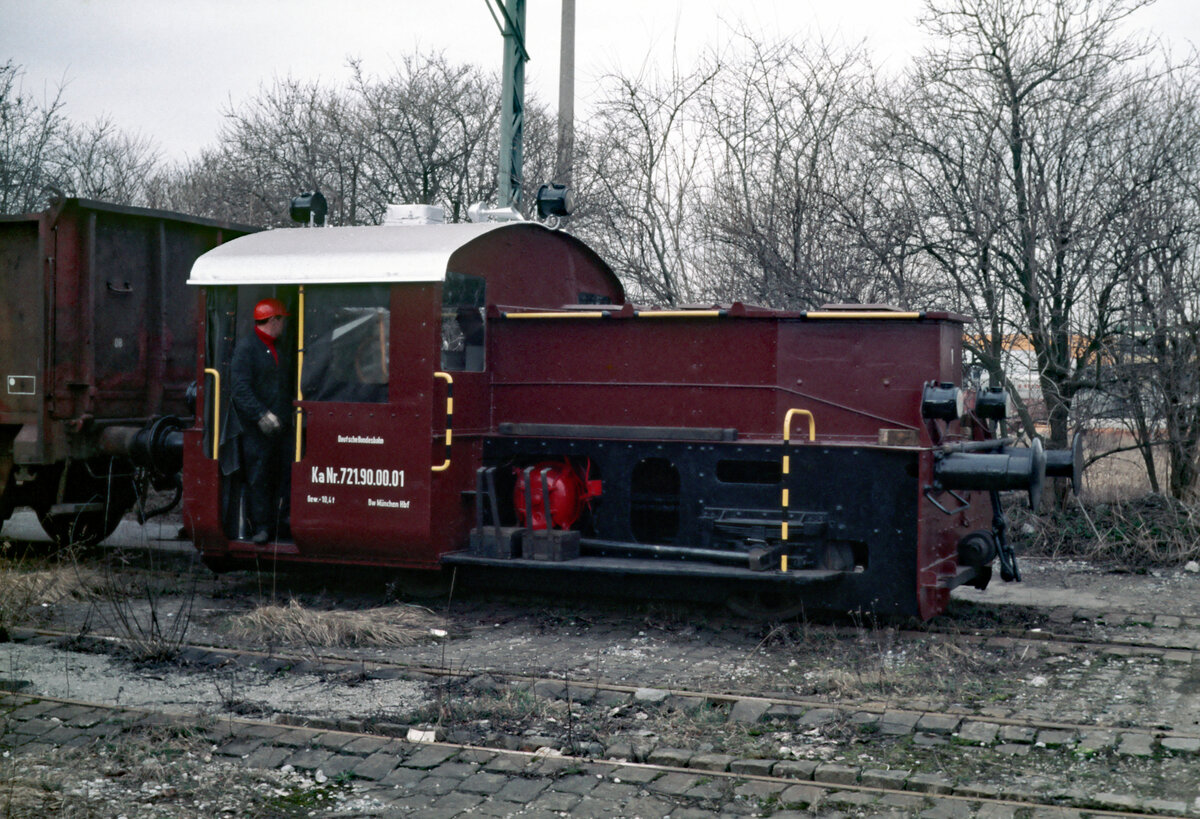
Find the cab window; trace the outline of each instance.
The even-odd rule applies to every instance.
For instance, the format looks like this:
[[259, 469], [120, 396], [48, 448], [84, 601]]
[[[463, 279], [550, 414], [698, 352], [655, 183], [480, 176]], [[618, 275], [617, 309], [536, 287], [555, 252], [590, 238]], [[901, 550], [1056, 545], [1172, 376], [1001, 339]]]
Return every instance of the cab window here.
[[448, 272], [443, 287], [441, 342], [441, 368], [448, 371], [483, 371], [486, 325], [484, 312], [485, 300], [485, 280], [481, 277]]
[[387, 285], [355, 285], [351, 286], [312, 286], [305, 292], [302, 391], [305, 400], [368, 403], [385, 403], [388, 399], [389, 346], [390, 328], [389, 289]]

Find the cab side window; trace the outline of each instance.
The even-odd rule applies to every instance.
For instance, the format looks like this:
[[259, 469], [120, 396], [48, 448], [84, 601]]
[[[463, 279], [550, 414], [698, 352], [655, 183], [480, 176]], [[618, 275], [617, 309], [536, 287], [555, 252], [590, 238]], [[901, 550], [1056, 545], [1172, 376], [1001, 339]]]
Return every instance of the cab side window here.
[[443, 286], [441, 364], [442, 370], [480, 372], [484, 370], [484, 359], [486, 322], [484, 312], [485, 300], [485, 280], [480, 277], [448, 272]]
[[385, 403], [388, 399], [390, 321], [389, 288], [385, 285], [352, 285], [348, 286], [312, 286], [305, 291], [303, 362], [301, 383], [304, 400], [367, 403]]

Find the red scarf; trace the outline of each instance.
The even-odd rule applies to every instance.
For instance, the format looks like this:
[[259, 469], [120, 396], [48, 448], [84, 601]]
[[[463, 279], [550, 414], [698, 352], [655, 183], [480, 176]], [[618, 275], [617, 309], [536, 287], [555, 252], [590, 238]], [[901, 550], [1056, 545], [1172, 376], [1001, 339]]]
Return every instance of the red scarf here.
[[275, 339], [273, 338], [261, 328], [256, 326], [255, 331], [260, 340], [266, 345], [273, 356], [277, 367], [279, 364], [279, 358], [275, 344]]

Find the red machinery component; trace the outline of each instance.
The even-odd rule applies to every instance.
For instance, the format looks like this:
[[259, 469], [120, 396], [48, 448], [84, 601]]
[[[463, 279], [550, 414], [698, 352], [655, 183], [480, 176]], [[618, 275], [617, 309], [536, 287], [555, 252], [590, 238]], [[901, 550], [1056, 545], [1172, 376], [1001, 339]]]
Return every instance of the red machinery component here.
[[[549, 494], [549, 508], [552, 526], [561, 529], [569, 529], [577, 523], [591, 499], [601, 494], [601, 481], [589, 480], [586, 472], [582, 475], [568, 460], [558, 461], [544, 461], [537, 464], [530, 470], [513, 469], [516, 479], [513, 495], [513, 503], [519, 524], [535, 530], [548, 529], [545, 511], [547, 507], [546, 494]], [[527, 496], [527, 474], [532, 478]], [[547, 492], [543, 492], [542, 475]]]

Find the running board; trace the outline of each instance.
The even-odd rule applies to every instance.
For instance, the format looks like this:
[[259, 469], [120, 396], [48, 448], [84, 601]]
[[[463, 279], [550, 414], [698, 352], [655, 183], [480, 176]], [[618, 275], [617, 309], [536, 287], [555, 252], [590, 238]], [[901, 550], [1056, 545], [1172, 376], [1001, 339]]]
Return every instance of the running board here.
[[517, 558], [494, 558], [471, 554], [465, 550], [444, 554], [441, 559], [443, 565], [564, 572], [741, 580], [795, 587], [831, 583], [852, 572], [825, 570], [757, 571], [745, 568], [676, 560], [662, 560], [638, 558], [596, 557], [591, 556], [559, 561], [536, 560]]

